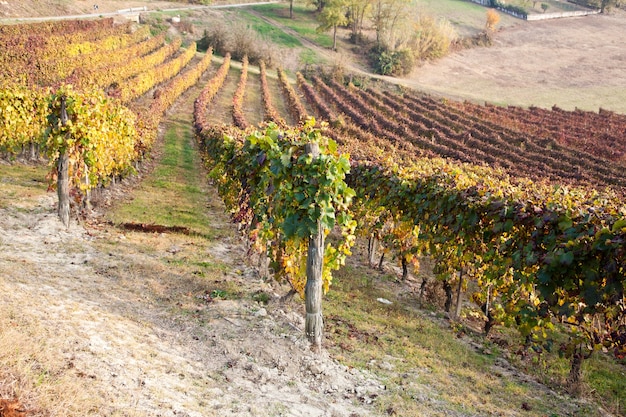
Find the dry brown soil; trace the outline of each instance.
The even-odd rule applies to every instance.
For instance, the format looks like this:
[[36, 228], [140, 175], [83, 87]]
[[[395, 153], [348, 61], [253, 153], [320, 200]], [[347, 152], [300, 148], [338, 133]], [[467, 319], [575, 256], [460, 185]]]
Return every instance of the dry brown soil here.
[[618, 11], [611, 14], [533, 22], [520, 21], [519, 25], [497, 32], [493, 47], [467, 49], [416, 69], [406, 82], [410, 86], [459, 98], [493, 102], [499, 104], [548, 107], [555, 105], [565, 109], [580, 108], [597, 112], [600, 107], [626, 113], [626, 50], [623, 45], [626, 38], [626, 13]]
[[[112, 13], [122, 9], [138, 7], [146, 7], [150, 10], [177, 8], [187, 5], [181, 3], [162, 1], [132, 1], [110, 0], [83, 0], [73, 1], [51, 0], [0, 0], [0, 18], [35, 17], [43, 17], [82, 14], [103, 13]], [[97, 11], [94, 11], [94, 5], [98, 6]]]
[[[26, 198], [0, 210], [0, 361], [18, 370], [20, 375], [0, 369], [0, 398], [19, 397], [31, 416], [280, 416], [374, 416], [372, 407], [362, 404], [362, 399], [380, 392], [382, 386], [371, 375], [339, 365], [326, 354], [312, 355], [303, 334], [301, 302], [279, 303], [273, 286], [259, 279], [252, 268], [245, 267], [244, 250], [232, 233], [206, 248], [200, 239], [182, 235], [133, 233], [96, 224], [87, 227], [75, 224], [67, 231], [54, 215], [54, 195], [33, 192], [33, 198]], [[224, 270], [206, 279], [175, 267], [177, 263], [192, 254]], [[241, 295], [232, 299], [211, 297], [212, 289], [226, 282]], [[221, 204], [210, 202], [215, 229], [228, 228]], [[265, 291], [275, 300], [266, 307], [249, 298], [256, 291]]]

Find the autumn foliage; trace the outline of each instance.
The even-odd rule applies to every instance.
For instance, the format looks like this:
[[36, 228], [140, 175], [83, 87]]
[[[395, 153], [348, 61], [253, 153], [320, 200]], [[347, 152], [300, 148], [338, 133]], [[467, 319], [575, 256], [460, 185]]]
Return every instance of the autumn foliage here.
[[493, 9], [489, 9], [486, 14], [486, 22], [485, 29], [488, 31], [494, 31], [496, 27], [500, 20], [500, 15]]

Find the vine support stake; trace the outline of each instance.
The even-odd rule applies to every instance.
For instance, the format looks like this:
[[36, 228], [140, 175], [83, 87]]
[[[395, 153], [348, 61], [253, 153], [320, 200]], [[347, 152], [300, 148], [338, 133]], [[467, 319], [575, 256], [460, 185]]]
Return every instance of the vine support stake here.
[[376, 264], [376, 248], [378, 245], [378, 241], [376, 237], [372, 234], [371, 234], [368, 239], [368, 261], [370, 268], [374, 268]]
[[456, 306], [455, 311], [454, 318], [458, 320], [460, 316], [461, 312], [462, 304], [462, 299], [463, 275], [463, 269], [462, 267], [459, 271], [459, 279], [456, 296]]
[[[318, 219], [316, 233], [309, 238], [306, 269], [307, 279], [305, 287], [305, 296], [306, 312], [305, 331], [306, 335], [310, 342], [312, 350], [319, 353], [321, 349], [323, 330], [322, 299], [322, 272], [324, 256], [324, 231], [320, 221]], [[311, 155], [315, 158], [319, 157], [319, 146], [315, 143], [308, 143], [305, 149], [306, 153]]]
[[[60, 219], [65, 226], [69, 228], [70, 222], [70, 209], [69, 186], [69, 157], [66, 150], [63, 150], [57, 162], [57, 169], [58, 173], [57, 182], [58, 206], [58, 214]], [[62, 126], [66, 125], [69, 118], [68, 117], [66, 107], [66, 98], [61, 96], [61, 102], [60, 117]]]

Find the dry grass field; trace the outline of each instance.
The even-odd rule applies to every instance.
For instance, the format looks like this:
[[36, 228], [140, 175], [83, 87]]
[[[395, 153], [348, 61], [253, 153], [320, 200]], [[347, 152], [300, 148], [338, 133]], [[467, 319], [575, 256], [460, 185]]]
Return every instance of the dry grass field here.
[[617, 11], [613, 14], [535, 22], [520, 22], [497, 33], [493, 47], [471, 49], [455, 53], [416, 69], [406, 82], [410, 86], [456, 98], [483, 101], [504, 105], [536, 106], [549, 108], [555, 105], [564, 109], [576, 108], [597, 111], [600, 107], [626, 114], [626, 50], [623, 46], [626, 33], [626, 13]]

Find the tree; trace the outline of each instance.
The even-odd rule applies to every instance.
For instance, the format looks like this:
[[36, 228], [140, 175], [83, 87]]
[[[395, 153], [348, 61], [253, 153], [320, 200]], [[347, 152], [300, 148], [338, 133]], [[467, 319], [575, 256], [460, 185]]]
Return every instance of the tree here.
[[494, 9], [490, 9], [487, 11], [486, 24], [486, 29], [489, 33], [494, 31], [497, 24], [498, 24], [500, 20], [500, 16]]
[[542, 3], [541, 6], [542, 9], [544, 13], [546, 12], [549, 7], [550, 6], [546, 3]]
[[395, 38], [393, 31], [403, 26], [397, 24], [403, 19], [407, 18], [409, 15], [406, 11], [406, 7], [409, 3], [405, 0], [374, 0], [372, 7], [371, 17], [376, 33], [376, 38], [377, 44], [385, 43], [389, 48], [394, 49], [395, 47], [393, 39]]
[[363, 22], [368, 10], [370, 9], [371, 4], [369, 1], [359, 0], [348, 0], [347, 7], [347, 11], [348, 15], [347, 19], [351, 30], [351, 38], [354, 43], [359, 43], [362, 37]]
[[323, 32], [333, 28], [333, 43], [332, 50], [336, 51], [337, 26], [344, 25], [347, 23], [346, 13], [346, 5], [344, 0], [331, 0], [326, 2], [325, 6], [317, 18], [321, 25], [315, 30]]
[[325, 7], [327, 2], [326, 0], [311, 0], [311, 4], [312, 4], [316, 7], [316, 11], [319, 13], [321, 13]]

